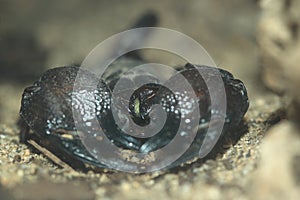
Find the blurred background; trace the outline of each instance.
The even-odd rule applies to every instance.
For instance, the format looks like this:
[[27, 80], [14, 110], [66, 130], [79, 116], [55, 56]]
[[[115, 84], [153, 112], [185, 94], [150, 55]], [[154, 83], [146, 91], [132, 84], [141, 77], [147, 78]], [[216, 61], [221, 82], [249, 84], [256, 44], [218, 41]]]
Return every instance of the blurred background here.
[[219, 65], [233, 68], [237, 68], [238, 74], [242, 74], [241, 71], [250, 70], [255, 65], [256, 55], [255, 48], [256, 44], [255, 40], [256, 26], [259, 10], [254, 1], [245, 1], [231, 0], [221, 5], [219, 1], [200, 1], [192, 0], [187, 3], [179, 0], [171, 1], [159, 1], [143, 2], [130, 0], [125, 2], [116, 0], [110, 1], [82, 1], [78, 0], [68, 1], [46, 1], [30, 0], [25, 2], [19, 1], [1, 1], [1, 25], [0, 29], [1, 43], [1, 77], [17, 81], [27, 81], [35, 75], [47, 68], [81, 62], [88, 52], [99, 43], [114, 34], [127, 29], [143, 14], [150, 10], [156, 12], [159, 19], [159, 26], [176, 30], [184, 33], [193, 38], [205, 47]]
[[[192, 0], [187, 3], [179, 0], [153, 1], [137, 1], [133, 0], [125, 1], [116, 0], [108, 1], [84, 1], [80, 0], [64, 1], [42, 1], [38, 0], [20, 1], [16, 0], [10, 1], [1, 0], [0, 5], [0, 83], [3, 83], [0, 92], [0, 105], [1, 111], [0, 122], [10, 123], [12, 121], [7, 116], [16, 115], [23, 87], [29, 85], [41, 75], [46, 69], [61, 66], [73, 64], [80, 64], [87, 54], [98, 44], [112, 35], [130, 28], [143, 14], [150, 11], [156, 13], [159, 20], [158, 26], [177, 30], [193, 38], [205, 48], [219, 67], [225, 68], [232, 72], [239, 78], [251, 82], [257, 71], [257, 46], [255, 37], [257, 20], [259, 15], [258, 5], [253, 1], [229, 0], [225, 5], [216, 0], [210, 1], [202, 1]], [[177, 64], [174, 60], [154, 52], [143, 56], [148, 60], [173, 66]], [[6, 111], [7, 107], [15, 109]], [[12, 89], [12, 85], [17, 86]], [[8, 97], [10, 101], [6, 102]]]

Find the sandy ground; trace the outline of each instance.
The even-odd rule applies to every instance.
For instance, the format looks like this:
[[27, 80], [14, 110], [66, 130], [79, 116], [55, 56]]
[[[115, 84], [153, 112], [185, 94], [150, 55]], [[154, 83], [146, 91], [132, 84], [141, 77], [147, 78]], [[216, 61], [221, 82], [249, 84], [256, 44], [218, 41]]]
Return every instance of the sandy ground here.
[[[260, 67], [256, 34], [257, 21], [260, 16], [260, 10], [254, 1], [229, 0], [224, 4], [216, 0], [210, 1], [157, 1], [146, 2], [138, 1], [93, 1], [89, 4], [84, 1], [43, 1], [31, 0], [26, 2], [16, 1], [3, 1], [0, 7], [0, 37], [3, 42], [7, 35], [14, 35], [13, 42], [23, 34], [30, 34], [22, 40], [33, 40], [36, 45], [21, 47], [21, 64], [10, 65], [15, 57], [6, 55], [2, 50], [18, 48], [18, 44], [5, 43], [8, 47], [1, 46], [0, 62], [2, 73], [0, 85], [0, 199], [146, 199], [249, 199], [262, 198], [281, 199], [285, 198], [296, 199], [300, 198], [300, 172], [299, 149], [297, 145], [299, 134], [284, 135], [288, 133], [296, 133], [297, 129], [292, 123], [286, 120], [286, 115], [289, 98], [279, 96], [267, 90], [260, 80]], [[59, 167], [34, 149], [19, 143], [19, 131], [16, 125], [23, 89], [47, 68], [80, 62], [90, 50], [100, 42], [113, 34], [126, 29], [146, 10], [154, 10], [160, 18], [160, 26], [178, 30], [190, 36], [203, 45], [213, 58], [219, 67], [227, 69], [244, 82], [249, 92], [250, 107], [245, 117], [245, 130], [237, 130], [227, 135], [220, 147], [207, 158], [172, 170], [140, 175], [135, 175], [118, 172], [93, 172], [83, 173]], [[161, 56], [154, 52], [147, 52], [145, 58], [174, 66], [178, 63], [167, 56]], [[24, 80], [18, 77], [21, 72], [29, 72]], [[282, 177], [282, 187], [277, 181], [276, 176]], [[283, 134], [271, 134], [278, 130]]]

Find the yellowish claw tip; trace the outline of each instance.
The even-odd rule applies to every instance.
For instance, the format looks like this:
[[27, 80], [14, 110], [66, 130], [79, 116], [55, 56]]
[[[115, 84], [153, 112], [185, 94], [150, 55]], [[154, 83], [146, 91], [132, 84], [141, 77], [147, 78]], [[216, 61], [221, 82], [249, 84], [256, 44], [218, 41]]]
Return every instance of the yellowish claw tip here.
[[134, 110], [137, 115], [141, 114], [140, 113], [140, 102], [138, 98], [136, 98], [134, 102]]

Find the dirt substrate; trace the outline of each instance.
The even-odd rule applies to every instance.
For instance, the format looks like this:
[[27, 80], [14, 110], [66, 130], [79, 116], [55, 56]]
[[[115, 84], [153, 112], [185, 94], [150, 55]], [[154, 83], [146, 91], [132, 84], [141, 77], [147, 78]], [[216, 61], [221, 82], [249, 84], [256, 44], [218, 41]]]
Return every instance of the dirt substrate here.
[[[0, 159], [1, 163], [0, 168], [1, 173], [0, 178], [1, 184], [5, 191], [18, 199], [104, 199], [142, 199], [146, 197], [153, 199], [162, 198], [177, 199], [227, 199], [238, 198], [251, 199], [265, 193], [272, 194], [271, 183], [277, 187], [288, 184], [292, 187], [299, 187], [299, 169], [294, 166], [299, 166], [299, 147], [293, 148], [288, 144], [300, 135], [293, 134], [295, 128], [288, 122], [282, 122], [282, 127], [277, 130], [283, 132], [277, 136], [271, 135], [276, 129], [274, 128], [268, 133], [269, 127], [285, 118], [285, 101], [272, 93], [262, 97], [250, 98], [251, 106], [245, 118], [245, 124], [247, 129], [244, 133], [240, 131], [233, 133], [228, 133], [222, 144], [209, 158], [168, 171], [141, 175], [134, 175], [117, 172], [102, 172], [96, 173], [91, 171], [86, 174], [61, 168], [33, 149], [19, 143], [18, 135], [19, 131], [15, 125], [0, 125]], [[275, 177], [280, 177], [281, 181], [287, 181], [286, 184], [272, 182]], [[291, 173], [291, 177], [282, 180], [282, 175]], [[282, 196], [286, 195], [285, 191], [277, 190]], [[287, 155], [297, 158], [289, 160]], [[276, 140], [281, 141], [277, 145]], [[67, 195], [64, 191], [70, 191]], [[286, 163], [280, 165], [276, 163]], [[266, 175], [271, 172], [271, 176]], [[281, 130], [288, 129], [288, 131]]]

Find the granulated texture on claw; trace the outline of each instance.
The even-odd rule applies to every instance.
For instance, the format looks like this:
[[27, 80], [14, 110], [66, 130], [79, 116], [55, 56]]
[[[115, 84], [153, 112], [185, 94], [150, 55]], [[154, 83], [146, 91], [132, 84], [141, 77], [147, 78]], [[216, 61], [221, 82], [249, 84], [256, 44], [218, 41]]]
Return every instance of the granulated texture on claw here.
[[[131, 121], [141, 125], [141, 129], [134, 130], [142, 133], [143, 126], [150, 123], [150, 115], [153, 104], [160, 104], [167, 114], [167, 120], [162, 129], [155, 135], [149, 138], [142, 138], [126, 134], [115, 122], [112, 112], [111, 102], [112, 90], [122, 74], [117, 71], [103, 80], [86, 70], [71, 66], [52, 69], [43, 74], [41, 78], [31, 86], [24, 90], [20, 113], [23, 130], [21, 134], [21, 142], [32, 140], [47, 149], [67, 164], [76, 169], [85, 170], [85, 163], [102, 168], [110, 168], [112, 167], [98, 161], [85, 147], [80, 139], [82, 132], [91, 131], [88, 138], [97, 141], [99, 127], [92, 121], [95, 116], [107, 138], [115, 145], [130, 152], [152, 152], [165, 146], [174, 138], [178, 127], [179, 119], [192, 120], [189, 106], [193, 100], [189, 95], [172, 91], [159, 84], [147, 84], [135, 90], [132, 97], [124, 109], [130, 112], [130, 117], [120, 114], [125, 122]], [[235, 79], [229, 72], [221, 69], [219, 74], [209, 66], [195, 66], [188, 64], [177, 73], [186, 78], [196, 94], [197, 99], [192, 105], [199, 105], [201, 116], [196, 137], [186, 152], [174, 163], [168, 167], [174, 167], [198, 156], [205, 135], [209, 133], [212, 140], [216, 139], [214, 131], [206, 133], [210, 119], [218, 115], [225, 116], [224, 134], [230, 129], [234, 129], [241, 121], [249, 106], [246, 88], [240, 80]], [[224, 83], [227, 102], [227, 109], [225, 114], [218, 110], [211, 110], [210, 104], [211, 100], [205, 81], [197, 71], [197, 69], [213, 78], [220, 75]], [[169, 81], [171, 85], [176, 83], [176, 79], [171, 77]], [[128, 82], [138, 80], [138, 73]], [[80, 124], [79, 131], [74, 124]], [[115, 65], [114, 69], [120, 70]], [[74, 114], [79, 116], [74, 119]], [[75, 80], [76, 84], [74, 89]]]
[[[25, 89], [23, 95], [20, 113], [21, 118], [20, 120], [23, 130], [21, 133], [21, 142], [25, 142], [28, 140], [34, 140], [43, 147], [49, 150], [58, 157], [74, 168], [83, 167], [80, 160], [90, 163], [102, 165], [92, 157], [82, 144], [75, 126], [72, 105], [83, 113], [82, 119], [92, 111], [90, 108], [96, 105], [104, 117], [105, 113], [102, 108], [105, 108], [110, 98], [106, 92], [106, 88], [104, 83], [91, 73], [85, 70], [82, 70], [77, 67], [72, 66], [70, 67], [62, 67], [49, 70], [41, 76], [41, 78], [31, 86]], [[103, 103], [97, 102], [90, 102], [88, 93], [94, 94], [101, 98]], [[77, 89], [83, 92], [74, 91], [74, 83], [77, 76], [79, 70], [81, 75], [77, 77], [81, 79], [80, 83], [84, 83], [84, 85], [77, 85]], [[33, 131], [29, 134], [28, 129]], [[94, 90], [94, 87], [99, 88]]]

